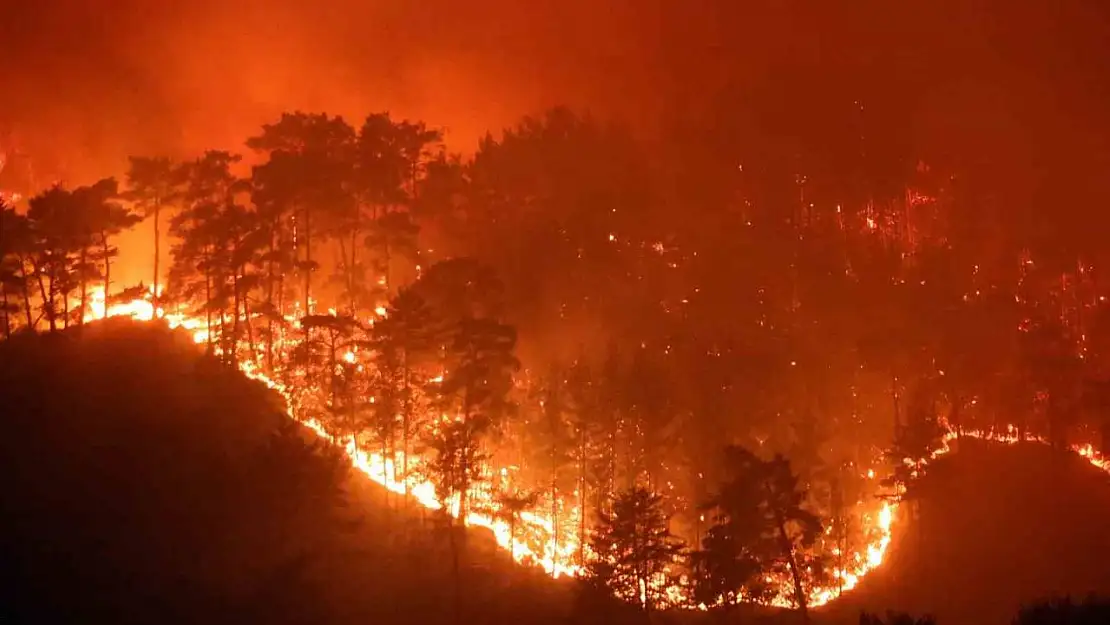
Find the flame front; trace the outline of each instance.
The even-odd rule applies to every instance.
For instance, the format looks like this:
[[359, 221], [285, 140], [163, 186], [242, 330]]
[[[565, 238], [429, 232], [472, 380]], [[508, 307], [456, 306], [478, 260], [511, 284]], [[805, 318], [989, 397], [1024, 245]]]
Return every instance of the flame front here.
[[[552, 577], [576, 576], [581, 570], [574, 560], [580, 550], [582, 537], [576, 531], [577, 523], [565, 523], [558, 542], [551, 539], [554, 533], [554, 518], [534, 511], [522, 513], [514, 536], [508, 523], [496, 516], [497, 503], [488, 491], [477, 488], [467, 494], [474, 503], [465, 520], [465, 525], [490, 529], [500, 547], [510, 552], [516, 561], [541, 567]], [[285, 401], [287, 415], [346, 452], [354, 468], [393, 493], [410, 496], [411, 500], [430, 510], [441, 510], [443, 506], [430, 482], [412, 477], [412, 468], [419, 467], [422, 460], [417, 454], [409, 459], [410, 476], [407, 481], [396, 479], [395, 467], [404, 461], [403, 452], [398, 452], [391, 458], [360, 448], [353, 438], [338, 439], [316, 419], [297, 419], [289, 388], [265, 375], [253, 359], [239, 360], [238, 366], [247, 377], [259, 381], [280, 394]], [[860, 514], [867, 542], [862, 548], [848, 555], [844, 566], [833, 571], [833, 585], [809, 588], [808, 599], [811, 608], [824, 605], [856, 587], [865, 576], [882, 565], [891, 543], [899, 506], [898, 501], [904, 493], [900, 488], [891, 501], [884, 501], [874, 510]], [[86, 321], [110, 317], [127, 317], [139, 321], [162, 320], [171, 327], [187, 330], [197, 344], [209, 340], [205, 320], [179, 312], [156, 311], [151, 296], [108, 306], [101, 288], [92, 290]], [[964, 437], [1004, 444], [1027, 442], [1047, 443], [1045, 439], [1020, 435], [1012, 426], [1001, 432], [978, 430], [948, 431], [939, 445], [924, 458], [902, 460], [915, 476], [921, 475], [931, 462], [952, 451], [952, 441]], [[1110, 473], [1110, 460], [1090, 444], [1070, 446], [1072, 451], [1100, 470]], [[770, 601], [771, 605], [787, 608], [794, 607], [793, 595], [787, 580], [769, 580], [777, 583], [778, 591]], [[664, 588], [664, 593], [677, 605], [688, 605], [685, 590], [676, 585]], [[570, 518], [576, 521], [583, 512], [577, 506], [568, 506]], [[449, 502], [447, 512], [457, 518], [458, 504]], [[350, 363], [356, 360], [355, 352], [345, 352], [341, 358]], [[869, 470], [865, 476], [870, 480], [875, 480], [875, 471]], [[533, 545], [544, 545], [538, 552]], [[377, 314], [384, 317], [384, 309]]]

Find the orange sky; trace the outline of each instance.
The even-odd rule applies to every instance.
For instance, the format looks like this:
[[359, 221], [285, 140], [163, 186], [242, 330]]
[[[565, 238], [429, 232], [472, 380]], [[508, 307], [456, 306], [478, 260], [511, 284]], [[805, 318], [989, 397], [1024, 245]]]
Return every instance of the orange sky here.
[[[16, 143], [33, 157], [46, 185], [58, 174], [74, 184], [121, 173], [128, 154], [190, 155], [207, 148], [241, 149], [241, 140], [285, 110], [328, 111], [356, 119], [367, 112], [383, 110], [445, 128], [451, 149], [469, 152], [478, 136], [557, 103], [588, 108], [603, 115], [618, 114], [640, 128], [654, 128], [666, 119], [694, 118], [725, 84], [742, 100], [750, 93], [770, 93], [801, 111], [791, 118], [821, 128], [822, 98], [858, 99], [890, 105], [890, 127], [923, 149], [936, 145], [990, 163], [997, 155], [1057, 161], [1051, 149], [1069, 153], [1110, 143], [1104, 115], [1110, 96], [1104, 61], [1110, 57], [1110, 6], [1102, 0], [1031, 0], [1019, 3], [984, 0], [855, 0], [848, 11], [843, 3], [794, 0], [73, 0], [28, 1], [0, 0], [0, 142]], [[138, 263], [140, 242], [124, 241], [126, 266]], [[1056, 118], [1050, 130], [1036, 129], [1029, 119]]]

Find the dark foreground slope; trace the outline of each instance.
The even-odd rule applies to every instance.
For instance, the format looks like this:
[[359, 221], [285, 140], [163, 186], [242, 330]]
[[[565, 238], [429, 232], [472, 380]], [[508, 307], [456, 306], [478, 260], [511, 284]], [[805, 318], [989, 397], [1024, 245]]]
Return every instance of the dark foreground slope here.
[[934, 614], [942, 625], [1009, 623], [1021, 605], [1054, 596], [1083, 596], [1093, 592], [1105, 595], [1110, 588], [1110, 477], [1068, 452], [1055, 452], [1042, 445], [1003, 446], [965, 440], [960, 451], [937, 462], [922, 481], [917, 520], [903, 521], [898, 525], [889, 561], [862, 583], [859, 589], [824, 610], [825, 622], [854, 622], [861, 608], [882, 613], [887, 609]]
[[461, 599], [456, 605], [446, 532], [415, 515], [385, 508], [381, 490], [348, 471], [346, 462], [285, 418], [276, 397], [264, 387], [202, 356], [187, 338], [153, 326], [113, 320], [63, 334], [17, 337], [0, 347], [0, 623], [281, 623], [454, 622], [457, 607], [466, 623], [556, 623], [609, 611], [582, 608], [572, 588], [513, 565], [479, 534], [470, 534], [461, 567]]

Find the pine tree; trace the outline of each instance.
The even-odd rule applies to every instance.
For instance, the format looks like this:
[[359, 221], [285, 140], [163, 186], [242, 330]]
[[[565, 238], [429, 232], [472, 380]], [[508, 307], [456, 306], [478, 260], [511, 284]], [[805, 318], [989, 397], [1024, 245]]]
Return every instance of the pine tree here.
[[435, 341], [432, 312], [421, 297], [410, 288], [403, 289], [390, 301], [385, 318], [375, 323], [372, 330], [372, 345], [378, 370], [383, 373], [382, 380], [387, 386], [382, 393], [387, 393], [400, 416], [400, 430], [402, 450], [401, 478], [406, 485], [406, 502], [408, 498], [409, 470], [409, 461], [412, 451], [412, 442], [416, 433], [419, 397], [428, 379], [427, 368], [435, 359]]
[[[103, 278], [105, 302], [106, 307], [111, 301], [111, 262], [120, 252], [112, 243], [113, 238], [123, 232], [132, 228], [142, 220], [141, 216], [132, 212], [129, 208], [118, 201], [120, 197], [118, 185], [115, 179], [109, 178], [100, 181], [89, 187], [79, 187], [72, 193], [78, 205], [78, 210], [87, 216], [90, 229], [99, 248], [93, 257], [103, 263]], [[82, 290], [82, 318], [85, 314], [85, 281], [95, 276], [97, 272], [95, 268], [86, 268], [81, 272]]]
[[182, 192], [182, 169], [167, 157], [133, 157], [129, 159], [130, 166], [126, 176], [129, 189], [126, 196], [144, 216], [152, 218], [153, 224], [153, 241], [154, 245], [153, 260], [152, 299], [156, 315], [159, 307], [160, 291], [159, 287], [162, 234], [162, 211], [172, 207], [178, 201]]
[[33, 328], [32, 305], [29, 291], [30, 283], [26, 262], [32, 243], [32, 235], [28, 219], [0, 200], [0, 312], [3, 316], [3, 331], [5, 338], [10, 338], [15, 328], [14, 318], [22, 311], [24, 315], [24, 326], [29, 329]]
[[233, 269], [229, 253], [234, 245], [233, 241], [250, 228], [227, 223], [239, 221], [242, 210], [236, 203], [236, 196], [244, 186], [231, 172], [231, 167], [242, 158], [224, 151], [209, 151], [183, 167], [182, 209], [170, 222], [170, 233], [177, 239], [171, 250], [172, 261], [169, 276], [170, 289], [178, 300], [199, 305], [195, 310], [205, 315], [208, 351], [213, 353], [216, 347], [213, 315], [218, 314], [221, 339], [230, 338], [231, 334], [224, 332], [226, 309], [234, 301], [228, 284], [233, 282]]
[[820, 518], [804, 508], [806, 493], [800, 486], [788, 460], [779, 455], [764, 461], [748, 450], [737, 446], [730, 446], [724, 451], [728, 478], [705, 506], [714, 512], [714, 524], [707, 533], [700, 556], [702, 601], [717, 591], [724, 601], [733, 603], [740, 597], [746, 595], [756, 599], [766, 597], [768, 590], [760, 580], [768, 574], [789, 575], [793, 586], [794, 602], [804, 621], [808, 619], [808, 595], [804, 586], [808, 577], [821, 578], [824, 570], [824, 559], [809, 552], [822, 533]]
[[[451, 403], [464, 427], [458, 430], [459, 434], [468, 437], [480, 437], [498, 424], [502, 417], [507, 416], [513, 407], [509, 397], [513, 381], [513, 374], [520, 366], [514, 355], [516, 335], [512, 327], [488, 318], [470, 318], [460, 321], [451, 349], [454, 364], [445, 376], [440, 388], [441, 396]], [[459, 490], [460, 517], [465, 518], [470, 484], [464, 482]], [[466, 481], [473, 475], [476, 468], [464, 465], [456, 474]], [[477, 440], [466, 440], [456, 446], [461, 449], [468, 449], [479, 444]], [[468, 454], [460, 457], [464, 463], [470, 459]]]
[[665, 602], [664, 589], [671, 580], [675, 564], [683, 551], [683, 545], [669, 530], [669, 518], [664, 511], [662, 496], [651, 492], [642, 487], [632, 487], [617, 494], [613, 501], [611, 511], [601, 515], [597, 528], [589, 539], [593, 558], [587, 566], [586, 574], [592, 581], [607, 588], [615, 594], [637, 604], [648, 615]]
[[938, 418], [934, 397], [926, 383], [916, 388], [909, 403], [905, 422], [898, 427], [892, 446], [886, 453], [894, 466], [893, 474], [885, 481], [885, 485], [899, 487], [912, 499], [913, 493], [911, 488], [916, 478], [920, 476], [919, 463], [929, 459], [931, 453], [940, 447], [945, 431]]
[[312, 314], [312, 276], [320, 265], [313, 253], [313, 245], [321, 235], [336, 231], [344, 216], [349, 214], [354, 201], [351, 189], [355, 132], [340, 116], [294, 112], [284, 114], [276, 123], [264, 125], [261, 134], [247, 140], [247, 144], [251, 149], [268, 157], [267, 161], [253, 170], [252, 179], [255, 190], [265, 196], [270, 209], [292, 216], [298, 247], [303, 247], [303, 256], [296, 264], [303, 276], [303, 315]]
[[567, 389], [566, 373], [560, 366], [552, 366], [548, 374], [541, 379], [536, 393], [538, 406], [528, 425], [527, 440], [529, 463], [538, 468], [548, 502], [552, 527], [551, 538], [553, 555], [557, 553], [561, 538], [567, 530], [563, 527], [562, 493], [575, 483], [572, 463], [575, 446], [575, 441], [569, 420], [569, 399]]
[[495, 499], [497, 505], [496, 508], [495, 517], [507, 523], [509, 527], [510, 547], [510, 556], [515, 559], [516, 555], [516, 548], [517, 528], [520, 524], [522, 515], [536, 506], [539, 498], [539, 493], [522, 491], [517, 489], [499, 492]]

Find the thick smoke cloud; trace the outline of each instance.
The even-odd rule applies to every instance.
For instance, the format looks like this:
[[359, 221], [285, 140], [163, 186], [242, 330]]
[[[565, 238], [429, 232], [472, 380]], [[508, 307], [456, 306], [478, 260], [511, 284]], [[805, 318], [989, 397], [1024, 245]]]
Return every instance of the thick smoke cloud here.
[[212, 146], [234, 146], [258, 125], [288, 109], [325, 110], [356, 116], [381, 108], [445, 126], [461, 150], [467, 148], [479, 134], [556, 102], [606, 107], [616, 94], [638, 101], [630, 85], [646, 42], [636, 42], [632, 4], [601, 13], [559, 3], [481, 2], [303, 2], [288, 0], [233, 2], [151, 2], [144, 0], [61, 0], [43, 3], [10, 3], [0, 18], [0, 35], [6, 49], [0, 75], [6, 93], [0, 108], [4, 129], [17, 135], [21, 145], [68, 178], [115, 172], [126, 152], [192, 151]]
[[694, 113], [727, 84], [743, 92], [781, 88], [783, 96], [816, 101], [827, 91], [898, 100], [906, 119], [936, 125], [922, 111], [964, 111], [945, 122], [950, 126], [974, 126], [991, 115], [966, 113], [980, 106], [1004, 117], [1019, 95], [1078, 114], [1092, 95], [1106, 99], [1106, 80], [1096, 80], [1110, 41], [1105, 9], [1100, 2], [886, 2], [863, 0], [849, 5], [792, 1], [666, 0], [553, 1], [481, 0], [364, 1], [244, 0], [233, 1], [67, 0], [24, 2], [5, 0], [0, 15], [0, 80], [5, 92], [0, 108], [0, 125], [71, 177], [113, 172], [127, 151], [190, 151], [213, 145], [232, 146], [263, 121], [287, 109], [329, 110], [355, 116], [371, 109], [385, 109], [445, 126], [460, 149], [467, 149], [479, 134], [556, 102], [584, 106], [650, 127], [666, 112], [673, 116]]
[[799, 0], [528, 0], [336, 0], [324, 3], [299, 0], [51, 0], [36, 2], [0, 0], [0, 149], [16, 147], [33, 157], [39, 186], [61, 179], [75, 183], [121, 172], [128, 153], [188, 155], [209, 147], [234, 149], [262, 123], [290, 109], [332, 112], [355, 118], [369, 111], [384, 110], [446, 128], [452, 149], [470, 152], [478, 136], [557, 103], [623, 118], [651, 139], [666, 137], [665, 129], [715, 125], [713, 115], [745, 105], [765, 111], [755, 118], [763, 131], [814, 144], [843, 145], [843, 122], [834, 118], [858, 102], [877, 119], [882, 134], [914, 151], [938, 158], [956, 158], [1011, 174], [1015, 163], [1036, 174], [1048, 164], [1071, 160], [1068, 171], [1093, 174], [1109, 163], [1110, 137], [1104, 117], [1110, 98], [1103, 65], [1110, 56], [1110, 5], [1096, 0], [997, 2], [985, 0], [814, 2]]

